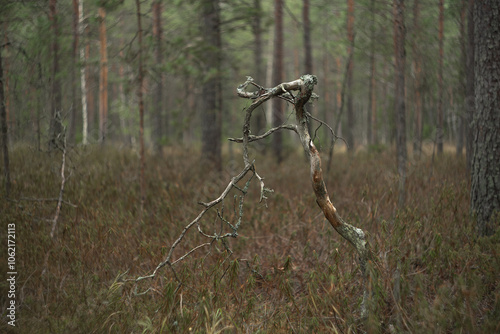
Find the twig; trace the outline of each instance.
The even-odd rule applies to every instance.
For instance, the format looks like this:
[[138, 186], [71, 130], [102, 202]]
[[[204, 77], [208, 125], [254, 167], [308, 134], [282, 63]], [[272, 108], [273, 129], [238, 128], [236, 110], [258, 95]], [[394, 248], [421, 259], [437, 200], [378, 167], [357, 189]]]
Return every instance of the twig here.
[[57, 202], [56, 211], [54, 217], [52, 221], [52, 226], [50, 234], [50, 236], [53, 240], [61, 208], [63, 201], [63, 196], [66, 179], [65, 173], [66, 153], [66, 135], [63, 135], [63, 136], [62, 159], [60, 173], [61, 177], [61, 185], [59, 195]]

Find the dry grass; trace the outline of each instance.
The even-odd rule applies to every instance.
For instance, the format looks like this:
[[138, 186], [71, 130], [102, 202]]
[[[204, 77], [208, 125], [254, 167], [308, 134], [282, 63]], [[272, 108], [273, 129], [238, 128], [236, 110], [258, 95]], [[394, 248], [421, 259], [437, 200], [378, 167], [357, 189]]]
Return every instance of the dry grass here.
[[[20, 198], [54, 198], [58, 195], [60, 157], [22, 147], [12, 151], [13, 201], [0, 201], [2, 225], [16, 223], [18, 280], [17, 329], [19, 333], [232, 333], [354, 333], [358, 332], [403, 333], [491, 333], [499, 331], [500, 307], [500, 279], [499, 234], [487, 239], [477, 239], [469, 214], [469, 185], [463, 161], [450, 153], [433, 161], [429, 156], [409, 163], [407, 209], [397, 211], [397, 178], [394, 155], [391, 150], [361, 151], [353, 159], [342, 153], [336, 153], [332, 171], [325, 176], [333, 202], [342, 216], [367, 232], [375, 260], [370, 265], [370, 318], [363, 322], [359, 317], [362, 283], [355, 252], [324, 220], [310, 188], [308, 167], [302, 153], [294, 153], [280, 166], [275, 166], [270, 156], [258, 155], [256, 164], [267, 185], [275, 190], [265, 205], [259, 204], [257, 184], [252, 186], [244, 207], [244, 219], [237, 238], [228, 241], [233, 254], [229, 259], [222, 244], [214, 243], [211, 248], [198, 251], [176, 268], [183, 285], [176, 294], [177, 283], [166, 267], [155, 279], [140, 282], [138, 292], [153, 287], [149, 294], [134, 295], [134, 285], [117, 279], [126, 270], [129, 278], [149, 273], [160, 262], [185, 225], [200, 213], [198, 202], [215, 198], [242, 164], [235, 153], [236, 161], [226, 157], [227, 169], [219, 175], [198, 164], [193, 152], [168, 150], [163, 156], [147, 156], [147, 193], [144, 220], [139, 222], [138, 158], [133, 152], [110, 147], [77, 149], [70, 152], [68, 167], [72, 174], [66, 185], [65, 199], [79, 207], [63, 206], [55, 240], [49, 239], [50, 224], [42, 220], [53, 215], [56, 202], [32, 202]], [[203, 241], [202, 236], [193, 229], [176, 250], [176, 258]], [[214, 214], [203, 221], [203, 226], [210, 232], [218, 226]], [[229, 218], [234, 217], [232, 201], [226, 201], [225, 211]], [[6, 306], [6, 280], [1, 283], [2, 307]], [[0, 331], [13, 331], [3, 320]], [[6, 269], [6, 256], [1, 256], [0, 266]]]

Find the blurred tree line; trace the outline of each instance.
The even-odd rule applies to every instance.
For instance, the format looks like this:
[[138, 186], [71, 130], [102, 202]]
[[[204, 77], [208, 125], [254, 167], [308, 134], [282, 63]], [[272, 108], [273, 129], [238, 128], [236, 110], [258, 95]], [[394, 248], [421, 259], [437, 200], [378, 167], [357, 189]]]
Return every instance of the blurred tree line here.
[[[138, 31], [135, 2], [128, 0], [16, 1], [2, 0], [0, 18], [6, 114], [10, 143], [25, 142], [41, 147], [54, 141], [64, 127], [70, 144], [105, 142], [138, 145], [139, 127], [138, 96]], [[144, 132], [146, 146], [152, 148], [181, 143], [202, 147], [204, 151], [217, 147], [210, 155], [220, 155], [221, 139], [237, 135], [239, 114], [246, 102], [235, 97], [235, 88], [249, 74], [262, 86], [273, 86], [275, 39], [275, 2], [252, 0], [228, 1], [212, 0], [184, 1], [141, 0], [143, 45], [141, 49], [143, 66]], [[310, 112], [338, 128], [353, 149], [359, 145], [389, 145], [396, 140], [394, 42], [393, 25], [394, 18], [392, 2], [383, 0], [320, 0], [316, 1], [288, 0], [282, 2], [282, 80], [293, 80], [311, 69], [319, 80], [317, 91], [320, 97]], [[407, 126], [405, 132], [417, 151], [425, 140], [454, 143], [461, 154], [465, 144], [467, 25], [467, 0], [447, 1], [413, 0], [405, 3], [405, 93]], [[272, 124], [271, 110], [262, 110], [257, 117], [254, 133]], [[321, 133], [322, 143], [328, 145], [327, 132]]]

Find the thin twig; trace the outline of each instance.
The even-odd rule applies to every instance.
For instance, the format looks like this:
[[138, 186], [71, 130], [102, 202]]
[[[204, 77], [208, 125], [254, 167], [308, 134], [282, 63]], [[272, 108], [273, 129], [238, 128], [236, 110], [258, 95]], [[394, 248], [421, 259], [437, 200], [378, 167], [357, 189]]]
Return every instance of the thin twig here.
[[52, 221], [52, 226], [50, 234], [50, 236], [53, 240], [55, 232], [55, 231], [61, 208], [63, 201], [63, 196], [66, 179], [65, 173], [66, 153], [66, 135], [63, 135], [63, 136], [62, 159], [60, 173], [61, 177], [61, 185], [55, 213], [54, 217]]

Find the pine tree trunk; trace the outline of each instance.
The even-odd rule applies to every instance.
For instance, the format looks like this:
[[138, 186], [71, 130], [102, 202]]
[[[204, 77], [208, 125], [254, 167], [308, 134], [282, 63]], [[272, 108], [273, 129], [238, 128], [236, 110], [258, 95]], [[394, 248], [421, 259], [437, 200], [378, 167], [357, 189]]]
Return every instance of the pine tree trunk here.
[[140, 216], [140, 220], [142, 220], [144, 208], [145, 198], [145, 158], [144, 135], [144, 109], [143, 92], [144, 74], [143, 70], [142, 49], [142, 34], [143, 36], [141, 20], [140, 3], [141, 0], [136, 0], [137, 17], [138, 29], [138, 42], [139, 46], [138, 57], [138, 85], [137, 89], [139, 108], [140, 127], [139, 128], [140, 152]]
[[78, 57], [79, 33], [79, 0], [73, 0], [73, 19], [72, 23], [73, 33], [72, 58], [71, 73], [71, 109], [70, 120], [68, 130], [68, 139], [67, 139], [70, 144], [74, 143], [75, 137], [76, 126], [77, 110], [77, 74], [76, 76]]
[[156, 0], [153, 4], [153, 24], [154, 48], [155, 60], [158, 67], [156, 71], [157, 75], [155, 85], [153, 97], [154, 129], [154, 136], [155, 148], [160, 151], [161, 147], [162, 141], [164, 134], [164, 124], [168, 126], [168, 118], [163, 118], [163, 75], [161, 67], [163, 63], [162, 44], [162, 22], [161, 18], [162, 10], [161, 0]]
[[0, 122], [1, 132], [2, 148], [4, 168], [5, 195], [6, 198], [8, 198], [10, 194], [11, 183], [10, 176], [9, 154], [8, 149], [8, 130], [6, 110], [5, 103], [4, 78], [3, 67], [3, 61], [1, 51], [0, 54]]
[[[467, 55], [466, 46], [466, 34], [465, 30], [466, 24], [466, 17], [467, 5], [465, 0], [462, 0], [460, 11], [460, 19], [459, 23], [460, 39], [461, 62], [465, 71], [466, 67], [466, 62]], [[466, 107], [460, 110], [458, 117], [458, 127], [456, 149], [456, 153], [457, 157], [462, 157], [465, 139], [465, 127]], [[466, 102], [466, 84], [464, 78], [466, 70], [465, 72], [460, 71], [460, 93], [464, 98], [464, 102]]]
[[376, 42], [375, 37], [375, 0], [371, 0], [371, 30], [370, 53], [370, 67], [369, 90], [369, 103], [368, 107], [367, 128], [367, 139], [369, 145], [377, 144], [377, 120], [376, 105], [375, 82], [375, 46]]
[[205, 53], [205, 73], [208, 77], [204, 82], [202, 91], [203, 99], [202, 122], [202, 158], [207, 161], [213, 164], [214, 168], [219, 171], [222, 171], [221, 145], [222, 100], [221, 75], [221, 52], [220, 17], [219, 0], [204, 0], [202, 4], [202, 21], [204, 25], [202, 28], [206, 45], [209, 47]]
[[[354, 133], [355, 119], [353, 105], [353, 79], [354, 57], [350, 57], [350, 60], [348, 64], [347, 77], [347, 85], [346, 89], [347, 93], [347, 101], [346, 105], [347, 109], [347, 126], [345, 130], [345, 134], [348, 145], [349, 151], [354, 151], [355, 146]], [[354, 46], [354, 0], [348, 0], [347, 27], [348, 41], [349, 45], [348, 49], [348, 53], [350, 56], [353, 52]]]
[[474, 129], [474, 140], [473, 144], [474, 154], [472, 163], [471, 204], [471, 211], [477, 219], [478, 234], [482, 236], [492, 235], [500, 223], [500, 112], [500, 42], [498, 35], [500, 28], [500, 3], [496, 0], [482, 0], [474, 5], [475, 47], [475, 106], [476, 112], [473, 123]]
[[414, 119], [415, 122], [414, 127], [413, 152], [414, 158], [420, 158], [422, 150], [422, 94], [421, 90], [422, 74], [420, 48], [419, 49], [420, 41], [420, 5], [419, 0], [415, 0], [413, 10], [413, 40], [412, 44], [413, 62], [413, 66], [415, 73], [413, 82], [414, 90], [414, 108], [415, 112]]
[[[275, 31], [274, 40], [273, 65], [272, 79], [273, 85], [283, 82], [283, 46], [284, 42], [283, 37], [283, 0], [274, 0]], [[284, 109], [283, 102], [279, 99], [273, 99], [272, 104], [272, 123], [274, 127], [280, 126], [284, 121]], [[274, 134], [272, 141], [273, 151], [278, 163], [281, 163], [283, 159], [283, 143], [282, 132], [280, 130]]]
[[51, 107], [50, 128], [49, 149], [54, 149], [58, 147], [61, 142], [62, 128], [61, 112], [62, 104], [61, 84], [59, 74], [59, 30], [57, 10], [57, 0], [50, 0], [49, 5], [49, 16], [51, 23], [52, 35], [51, 56], [53, 61], [52, 68]]
[[473, 9], [475, 0], [468, 0], [467, 17], [467, 35], [468, 39], [467, 44], [466, 85], [466, 100], [465, 104], [466, 110], [466, 153], [467, 169], [470, 173], [472, 164], [472, 159], [474, 154], [473, 149], [473, 134], [472, 123], [475, 111], [475, 94], [474, 80], [475, 75], [474, 70], [474, 52], [475, 48], [474, 35], [474, 11]]
[[106, 138], [107, 126], [108, 100], [108, 69], [106, 25], [106, 11], [104, 7], [99, 7], [99, 29], [100, 51], [100, 69], [99, 92], [99, 141], [103, 144]]
[[394, 0], [394, 38], [395, 60], [395, 101], [396, 137], [397, 160], [399, 179], [399, 192], [398, 207], [403, 208], [405, 201], [405, 185], [406, 173], [407, 151], [406, 145], [405, 98], [405, 42], [404, 5], [404, 0]]
[[[262, 13], [261, 0], [254, 0], [254, 4], [255, 14], [253, 18], [252, 24], [252, 28], [254, 36], [254, 54], [255, 80], [258, 82], [265, 82], [265, 75], [264, 71], [262, 37], [262, 28], [261, 19]], [[263, 113], [261, 112], [255, 114], [255, 126], [257, 135], [260, 131], [264, 131], [266, 127], [266, 121]]]
[[438, 38], [439, 46], [438, 69], [438, 97], [437, 120], [437, 131], [436, 135], [437, 143], [437, 150], [438, 154], [443, 154], [443, 139], [444, 135], [443, 126], [444, 113], [443, 108], [444, 91], [443, 72], [443, 59], [444, 51], [443, 47], [444, 31], [444, 0], [439, 0], [439, 19]]
[[[85, 50], [86, 46], [82, 43], [80, 47], [80, 59], [81, 65], [80, 71], [81, 93], [82, 120], [83, 125], [82, 134], [82, 141], [83, 145], [88, 145], [88, 124], [87, 87], [86, 61]], [[79, 29], [80, 39], [83, 39], [84, 34], [85, 30], [84, 26], [83, 3], [84, 0], [77, 0], [79, 7]]]

